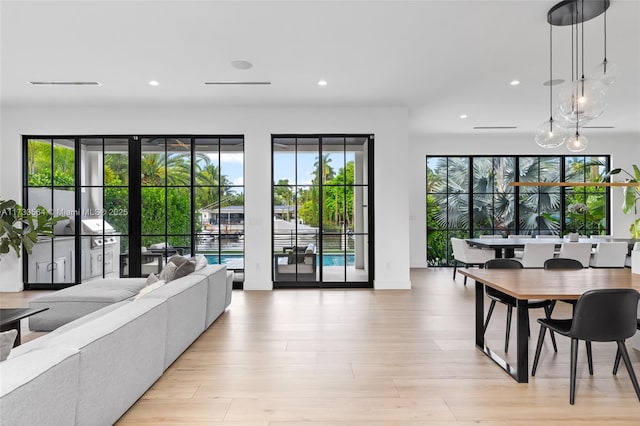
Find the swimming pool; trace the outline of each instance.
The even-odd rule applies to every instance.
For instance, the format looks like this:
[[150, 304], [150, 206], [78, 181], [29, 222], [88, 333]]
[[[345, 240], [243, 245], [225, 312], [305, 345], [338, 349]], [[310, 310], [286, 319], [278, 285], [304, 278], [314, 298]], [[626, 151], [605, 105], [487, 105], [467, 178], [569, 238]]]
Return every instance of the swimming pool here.
[[[326, 254], [322, 256], [322, 266], [345, 266], [345, 254]], [[220, 255], [220, 264], [231, 264], [242, 265], [241, 267], [237, 266], [235, 267], [242, 270], [243, 264], [244, 259], [243, 255], [224, 255]], [[347, 254], [346, 259], [346, 266], [353, 266], [355, 263], [355, 254]], [[217, 255], [205, 255], [209, 264], [219, 264]], [[319, 264], [319, 257], [319, 254], [316, 259]]]

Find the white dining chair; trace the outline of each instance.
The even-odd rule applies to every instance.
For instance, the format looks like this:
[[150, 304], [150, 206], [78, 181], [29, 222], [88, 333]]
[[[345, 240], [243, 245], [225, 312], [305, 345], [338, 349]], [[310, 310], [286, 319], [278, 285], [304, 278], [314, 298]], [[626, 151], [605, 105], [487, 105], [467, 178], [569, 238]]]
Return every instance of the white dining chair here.
[[543, 268], [546, 260], [554, 257], [555, 243], [529, 243], [525, 245], [522, 257], [521, 262], [525, 268]]
[[599, 242], [591, 256], [590, 263], [590, 267], [619, 268], [625, 267], [625, 262], [628, 250], [628, 244], [625, 242]]
[[[625, 266], [631, 268], [631, 256], [627, 254], [625, 262]], [[636, 242], [633, 247], [633, 251], [640, 251], [640, 242]]]
[[565, 258], [574, 259], [580, 262], [584, 267], [588, 267], [590, 262], [592, 246], [592, 243], [569, 242], [564, 242], [561, 246], [559, 256], [561, 258]]
[[[507, 239], [529, 239], [534, 237], [532, 235], [518, 234], [511, 234], [513, 235], [508, 235]], [[519, 259], [522, 258], [523, 254], [523, 250], [519, 249], [514, 249], [514, 253], [515, 257]]]
[[[464, 239], [452, 237], [451, 240], [451, 245], [453, 252], [454, 262], [453, 279], [455, 280], [458, 263], [462, 263], [464, 267], [475, 266], [483, 266], [487, 261], [495, 258], [495, 252], [492, 250], [486, 250], [470, 247]], [[467, 280], [466, 275], [464, 278], [464, 283], [466, 286]]]
[[545, 235], [539, 234], [534, 237], [537, 239], [557, 239], [560, 237], [556, 235]]
[[503, 238], [503, 236], [499, 234], [488, 234], [484, 235], [479, 235], [478, 238], [483, 239], [496, 239]]

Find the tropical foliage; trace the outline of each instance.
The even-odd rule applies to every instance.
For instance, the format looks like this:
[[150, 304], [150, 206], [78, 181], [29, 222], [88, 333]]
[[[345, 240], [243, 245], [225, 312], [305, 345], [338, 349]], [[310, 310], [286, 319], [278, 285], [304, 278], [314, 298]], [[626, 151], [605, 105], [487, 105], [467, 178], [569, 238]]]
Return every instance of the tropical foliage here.
[[53, 217], [51, 213], [41, 206], [31, 210], [25, 209], [13, 200], [0, 200], [0, 256], [8, 253], [12, 248], [19, 258], [23, 247], [28, 254], [31, 254], [34, 246], [39, 236], [49, 237], [53, 237], [53, 226], [58, 222], [68, 218], [63, 216]]
[[[127, 153], [104, 153], [103, 179], [104, 185], [103, 210], [107, 221], [121, 234], [128, 234], [128, 215], [122, 212], [140, 213], [144, 234], [158, 235], [173, 234], [189, 236], [192, 232], [191, 225], [192, 171], [191, 156], [188, 152], [143, 152], [141, 162], [142, 206], [128, 206], [129, 190], [129, 158]], [[74, 150], [68, 147], [54, 144], [47, 140], [30, 140], [27, 145], [28, 153], [28, 177], [29, 186], [38, 186], [75, 187], [75, 159]], [[220, 173], [220, 167], [206, 153], [197, 153], [194, 159], [193, 170], [195, 186], [194, 192], [196, 209], [207, 207], [213, 209], [230, 205], [242, 205], [244, 201], [243, 194], [236, 193], [232, 183], [225, 175]], [[200, 230], [200, 216], [195, 214], [196, 228]], [[184, 244], [185, 237], [176, 237], [176, 243]], [[122, 250], [126, 250], [127, 242], [124, 238]]]
[[[558, 187], [520, 187], [518, 191], [508, 184], [515, 181], [538, 181], [557, 182], [561, 180], [576, 181], [597, 181], [604, 166], [602, 159], [577, 157], [427, 157], [427, 260], [430, 265], [451, 264], [448, 242], [452, 236], [467, 238], [483, 234], [550, 234], [561, 235], [570, 231], [579, 231], [583, 233], [601, 233], [606, 231], [605, 193], [603, 188], [587, 187], [571, 190]], [[568, 206], [583, 205], [581, 209], [569, 213]], [[565, 176], [560, 175], [562, 161], [564, 161]]]
[[[638, 201], [640, 201], [640, 169], [636, 164], [632, 165], [633, 171], [633, 175], [624, 169], [618, 168], [614, 169], [603, 175], [603, 179], [607, 179], [613, 175], [619, 174], [622, 172], [627, 175], [626, 182], [637, 183], [637, 186], [627, 187], [623, 187], [623, 202], [622, 209], [623, 213], [628, 214], [632, 212], [637, 216], [638, 212]], [[632, 238], [640, 238], [640, 218], [635, 218], [629, 228]]]
[[[350, 161], [336, 173], [330, 164], [332, 160], [328, 153], [316, 158], [313, 170], [313, 178], [310, 185], [306, 187], [299, 187], [297, 195], [298, 205], [298, 217], [310, 226], [319, 227], [320, 211], [322, 214], [323, 222], [322, 226], [325, 231], [338, 231], [351, 228], [353, 224], [354, 170], [354, 162]], [[288, 191], [290, 186], [279, 186], [285, 181], [280, 181], [274, 189], [276, 200], [282, 199], [287, 206], [291, 199]], [[319, 190], [322, 186], [322, 204], [320, 204]]]

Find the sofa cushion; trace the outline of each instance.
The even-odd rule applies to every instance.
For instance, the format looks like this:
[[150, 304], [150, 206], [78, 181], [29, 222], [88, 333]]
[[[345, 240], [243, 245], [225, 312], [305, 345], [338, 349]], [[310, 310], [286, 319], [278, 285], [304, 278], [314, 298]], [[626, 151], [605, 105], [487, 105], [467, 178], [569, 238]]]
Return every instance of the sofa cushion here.
[[59, 327], [52, 331], [51, 332], [18, 346], [11, 351], [9, 358], [13, 358], [34, 350], [43, 348], [48, 346], [48, 342], [57, 336], [95, 319], [132, 302], [129, 300], [119, 302], [115, 303], [88, 314]]
[[87, 282], [35, 298], [29, 303], [30, 307], [46, 307], [50, 309], [28, 318], [31, 331], [51, 331], [67, 323], [111, 304], [135, 297], [145, 285], [145, 278], [118, 278], [116, 279], [101, 279]]
[[164, 280], [160, 280], [156, 281], [152, 284], [145, 286], [133, 300], [137, 300], [143, 297], [151, 292], [156, 289], [161, 287], [166, 284]]
[[66, 347], [80, 352], [80, 373], [76, 386], [78, 391], [75, 425], [110, 425], [115, 423], [126, 411], [163, 373], [167, 318], [167, 306], [163, 300], [144, 299], [127, 303], [119, 308], [59, 335], [47, 342], [50, 347]]
[[5, 331], [0, 333], [0, 361], [6, 360], [13, 347], [15, 341], [18, 333], [18, 331], [14, 329], [14, 330]]
[[80, 365], [80, 355], [77, 350], [59, 347], [34, 351], [23, 356], [6, 360], [0, 364], [0, 421], [2, 425], [76, 425], [76, 404], [78, 397], [78, 385]]
[[[207, 304], [206, 311], [205, 328], [208, 328], [224, 310], [230, 300], [226, 283], [227, 271], [225, 265], [209, 265], [204, 268], [191, 274], [194, 276], [199, 275], [207, 278]], [[232, 286], [232, 281], [229, 285], [230, 289]]]
[[169, 367], [178, 357], [204, 331], [206, 316], [207, 294], [207, 278], [200, 275], [191, 274], [162, 287], [152, 292], [141, 301], [149, 299], [159, 299], [167, 301], [168, 311], [165, 362], [165, 368]]

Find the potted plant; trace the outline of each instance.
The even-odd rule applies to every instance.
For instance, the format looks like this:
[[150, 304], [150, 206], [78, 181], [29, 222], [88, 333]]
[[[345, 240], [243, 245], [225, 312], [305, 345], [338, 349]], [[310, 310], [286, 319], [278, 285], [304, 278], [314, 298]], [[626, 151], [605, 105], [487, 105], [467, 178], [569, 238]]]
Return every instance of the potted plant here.
[[[638, 184], [635, 186], [625, 186], [623, 189], [623, 200], [622, 209], [623, 213], [628, 214], [632, 211], [637, 217], [638, 211], [637, 205], [640, 198], [640, 168], [634, 164], [633, 166], [633, 175], [624, 169], [618, 168], [614, 169], [609, 172], [604, 174], [602, 180], [606, 180], [612, 175], [621, 173], [625, 173], [628, 177], [625, 182], [634, 183]], [[634, 238], [640, 238], [640, 218], [636, 218], [632, 223], [630, 227], [631, 237]]]
[[64, 216], [55, 217], [48, 211], [44, 207], [40, 206], [34, 209], [25, 209], [13, 200], [0, 200], [0, 258], [4, 255], [8, 253], [13, 249], [19, 258], [23, 247], [28, 254], [30, 254], [39, 236], [53, 238], [53, 227], [55, 223], [68, 218]]

